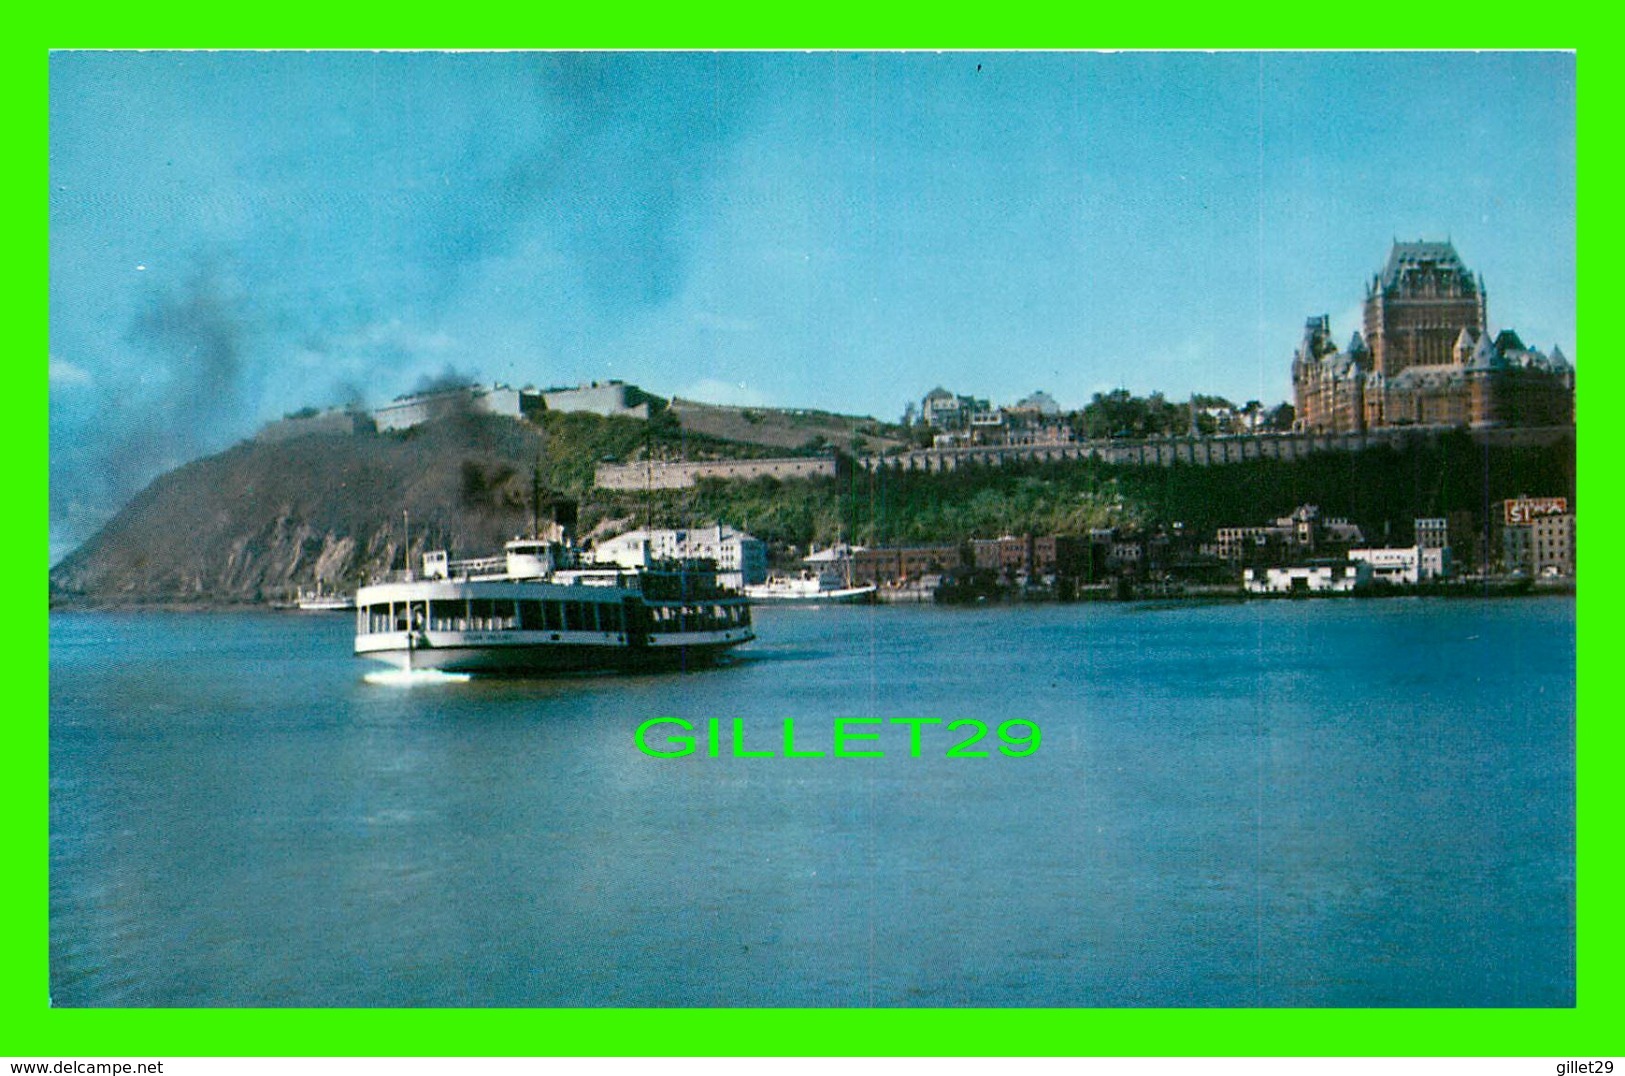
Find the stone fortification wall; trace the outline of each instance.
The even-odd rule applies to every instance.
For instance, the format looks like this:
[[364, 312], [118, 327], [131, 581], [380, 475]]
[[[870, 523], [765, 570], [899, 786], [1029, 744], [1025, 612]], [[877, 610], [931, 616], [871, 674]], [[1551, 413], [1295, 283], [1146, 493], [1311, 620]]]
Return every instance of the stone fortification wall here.
[[681, 462], [643, 461], [627, 464], [598, 464], [595, 473], [595, 484], [598, 488], [631, 490], [684, 488], [693, 486], [701, 478], [746, 480], [764, 477], [783, 479], [834, 476], [837, 471], [834, 456]]
[[[1298, 459], [1317, 452], [1350, 452], [1383, 445], [1398, 447], [1415, 440], [1436, 437], [1454, 427], [1412, 427], [1384, 427], [1360, 433], [1329, 434], [1307, 433], [1134, 441], [1119, 440], [1079, 442], [1074, 444], [1015, 446], [973, 446], [919, 450], [888, 456], [865, 456], [857, 464], [864, 469], [947, 471], [963, 465], [992, 466], [1024, 462], [1056, 462], [1091, 459], [1118, 465], [1216, 465], [1258, 459]], [[1551, 444], [1573, 435], [1573, 427], [1490, 428], [1471, 431], [1478, 442], [1498, 446], [1527, 446]]]

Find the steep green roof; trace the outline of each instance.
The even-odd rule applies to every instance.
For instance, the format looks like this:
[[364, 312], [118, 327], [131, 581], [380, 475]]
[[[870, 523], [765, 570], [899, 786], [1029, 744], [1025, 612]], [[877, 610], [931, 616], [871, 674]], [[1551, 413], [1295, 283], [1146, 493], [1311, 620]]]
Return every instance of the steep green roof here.
[[1405, 274], [1414, 270], [1431, 267], [1436, 271], [1470, 276], [1461, 261], [1451, 242], [1419, 241], [1413, 242], [1394, 242], [1388, 261], [1380, 277], [1381, 286], [1385, 290], [1396, 286]]

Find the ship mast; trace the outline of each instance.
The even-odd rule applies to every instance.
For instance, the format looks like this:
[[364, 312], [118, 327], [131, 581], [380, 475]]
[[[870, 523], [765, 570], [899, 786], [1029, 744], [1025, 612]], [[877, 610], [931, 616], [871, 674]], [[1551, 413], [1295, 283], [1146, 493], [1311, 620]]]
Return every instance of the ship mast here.
[[541, 518], [541, 505], [542, 485], [540, 465], [540, 458], [539, 456], [533, 468], [532, 499], [532, 538], [537, 540], [541, 538], [540, 526]]

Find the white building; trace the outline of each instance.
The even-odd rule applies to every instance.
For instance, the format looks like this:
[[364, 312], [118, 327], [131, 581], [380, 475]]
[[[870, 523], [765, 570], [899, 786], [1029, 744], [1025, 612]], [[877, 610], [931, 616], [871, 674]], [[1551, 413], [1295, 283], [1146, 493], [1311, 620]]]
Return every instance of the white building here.
[[1371, 566], [1363, 562], [1351, 560], [1325, 562], [1283, 567], [1272, 567], [1259, 571], [1249, 567], [1243, 574], [1245, 589], [1252, 593], [1349, 593], [1369, 583], [1371, 578]]
[[589, 382], [572, 388], [550, 388], [540, 393], [548, 410], [562, 412], [585, 412], [608, 417], [619, 416], [647, 420], [649, 416], [649, 404], [645, 401], [634, 403], [630, 402], [639, 394], [637, 389], [618, 380]]
[[867, 547], [861, 546], [854, 546], [838, 541], [836, 544], [821, 550], [814, 546], [811, 552], [806, 556], [802, 558], [803, 563], [818, 565], [840, 564], [850, 560], [853, 554], [867, 551]]
[[1445, 578], [1449, 573], [1450, 565], [1449, 550], [1445, 548], [1425, 548], [1421, 546], [1410, 547], [1350, 549], [1349, 559], [1369, 564], [1374, 580], [1395, 584], [1411, 585]]
[[725, 586], [739, 587], [765, 581], [767, 577], [767, 550], [762, 541], [726, 525], [718, 523], [708, 527], [684, 529], [638, 529], [598, 543], [589, 555], [596, 564], [642, 569], [659, 560], [709, 559], [715, 561], [719, 568], [718, 580]]
[[429, 421], [460, 412], [500, 415], [518, 419], [532, 407], [535, 396], [501, 384], [491, 386], [471, 385], [403, 396], [375, 411], [374, 415], [379, 431], [400, 430], [417, 426]]

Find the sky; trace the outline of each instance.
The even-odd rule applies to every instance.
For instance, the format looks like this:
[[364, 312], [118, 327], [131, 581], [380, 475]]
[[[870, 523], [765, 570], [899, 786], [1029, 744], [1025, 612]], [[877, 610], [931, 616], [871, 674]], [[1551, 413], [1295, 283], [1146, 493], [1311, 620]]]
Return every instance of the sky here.
[[1489, 322], [1579, 362], [1575, 305], [1575, 58], [1569, 53], [354, 53], [55, 52], [50, 61], [50, 389], [52, 561], [81, 542], [156, 475], [250, 435], [265, 422], [302, 407], [381, 402], [448, 377], [544, 387], [617, 377], [661, 395], [765, 406], [812, 407], [891, 419], [936, 386], [1006, 404], [1042, 388], [1070, 410], [1111, 389], [1277, 402], [1291, 398], [1289, 364], [1306, 318], [1328, 313], [1340, 342], [1357, 329], [1365, 288], [1395, 240], [1448, 239], [1487, 285]]

